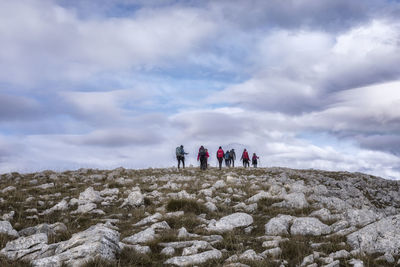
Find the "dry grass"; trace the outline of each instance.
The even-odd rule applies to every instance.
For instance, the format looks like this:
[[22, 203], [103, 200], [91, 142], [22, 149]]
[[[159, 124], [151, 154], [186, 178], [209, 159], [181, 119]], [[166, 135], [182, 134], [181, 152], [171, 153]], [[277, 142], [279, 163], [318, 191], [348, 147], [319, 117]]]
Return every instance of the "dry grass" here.
[[288, 266], [291, 267], [299, 266], [302, 262], [304, 257], [310, 255], [313, 251], [310, 245], [310, 240], [308, 237], [302, 236], [292, 236], [290, 240], [280, 243], [280, 246], [282, 250], [282, 254], [281, 255], [282, 259], [284, 259], [288, 261]]
[[170, 199], [167, 204], [166, 206], [166, 210], [172, 212], [179, 211], [183, 211], [189, 213], [199, 214], [208, 212], [207, 208], [202, 204], [196, 201], [197, 200], [187, 199]]

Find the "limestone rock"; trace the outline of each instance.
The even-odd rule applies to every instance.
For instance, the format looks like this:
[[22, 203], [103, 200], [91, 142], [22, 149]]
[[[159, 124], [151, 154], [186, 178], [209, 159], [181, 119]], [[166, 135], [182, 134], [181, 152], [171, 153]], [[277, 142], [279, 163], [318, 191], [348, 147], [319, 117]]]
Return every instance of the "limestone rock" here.
[[246, 227], [252, 224], [253, 220], [252, 216], [246, 213], [243, 213], [239, 212], [221, 218], [219, 221], [209, 223], [207, 230], [211, 231], [224, 232], [233, 230], [235, 228], [242, 227]]
[[58, 223], [50, 224], [50, 225], [45, 223], [37, 225], [37, 226], [25, 228], [20, 231], [19, 230], [19, 235], [22, 236], [28, 236], [40, 233], [45, 233], [47, 236], [52, 235], [56, 235], [61, 234], [67, 232], [67, 228], [64, 223], [56, 222]]
[[124, 203], [120, 206], [122, 207], [127, 206], [138, 207], [144, 204], [144, 198], [143, 194], [139, 191], [132, 191], [124, 201]]
[[207, 250], [212, 249], [211, 245], [208, 242], [204, 241], [195, 241], [192, 245], [192, 246], [184, 248], [182, 254], [182, 256], [193, 255], [193, 254], [197, 254], [199, 250]]
[[363, 261], [356, 259], [351, 259], [348, 263], [354, 267], [364, 267], [364, 265]]
[[218, 250], [215, 249], [207, 251], [201, 253], [188, 256], [180, 256], [171, 258], [164, 262], [165, 265], [170, 264], [180, 266], [189, 266], [197, 264], [201, 264], [213, 259], [218, 259], [222, 258], [222, 253]]
[[69, 204], [68, 206], [68, 202], [64, 199], [63, 200], [51, 208], [46, 210], [41, 214], [44, 215], [45, 215], [53, 213], [55, 211], [61, 211], [68, 210]]
[[278, 215], [277, 217], [270, 219], [270, 221], [266, 224], [265, 225], [265, 234], [268, 235], [276, 236], [283, 235], [288, 235], [289, 233], [289, 227], [290, 223], [294, 220], [294, 217], [289, 215]]
[[0, 221], [0, 234], [6, 234], [6, 235], [14, 237], [18, 237], [19, 236], [18, 232], [14, 229], [10, 223], [11, 222], [5, 221]]
[[247, 203], [253, 203], [257, 202], [262, 199], [267, 198], [271, 198], [271, 195], [268, 193], [264, 191], [262, 191], [260, 192], [246, 200]]
[[136, 244], [149, 242], [155, 239], [156, 235], [155, 234], [155, 230], [152, 228], [150, 227], [146, 229], [131, 236], [124, 238], [122, 241], [126, 243], [132, 244]]
[[79, 198], [79, 202], [85, 204], [89, 202], [94, 203], [100, 203], [103, 199], [100, 194], [99, 192], [94, 190], [93, 187], [88, 187], [84, 192], [80, 193]]
[[61, 266], [65, 264], [69, 266], [81, 266], [86, 262], [97, 257], [106, 260], [115, 260], [115, 255], [120, 252], [119, 239], [120, 234], [116, 231], [108, 228], [101, 224], [98, 224], [93, 226], [82, 232], [76, 233], [69, 240], [59, 243], [58, 247], [57, 247], [53, 256], [37, 259], [31, 262], [34, 267], [51, 266]]
[[[133, 226], [137, 227], [138, 226], [142, 226], [150, 223], [154, 223], [162, 219], [162, 215], [158, 212], [141, 220], [133, 225]], [[182, 214], [183, 216], [183, 213]]]
[[167, 256], [171, 256], [175, 254], [175, 249], [171, 247], [166, 247], [162, 249], [160, 253]]
[[378, 219], [378, 215], [374, 212], [372, 210], [362, 209], [349, 209], [346, 213], [346, 220], [353, 226], [361, 227], [376, 221]]
[[43, 233], [39, 233], [31, 236], [25, 237], [21, 237], [17, 239], [8, 242], [4, 248], [0, 251], [0, 255], [2, 255], [11, 260], [32, 260], [37, 258], [47, 250], [49, 246], [47, 244], [48, 240], [47, 235]]
[[400, 215], [390, 216], [391, 217], [384, 218], [374, 223], [370, 224], [359, 230], [347, 236], [347, 243], [354, 249], [360, 249], [365, 252], [369, 254], [378, 253], [390, 253], [396, 255], [400, 253]]
[[300, 218], [295, 218], [291, 227], [290, 232], [293, 235], [309, 235], [318, 236], [328, 234], [331, 232], [331, 228], [327, 225], [326, 225], [321, 222], [316, 218], [310, 217], [304, 217]]
[[242, 253], [239, 257], [240, 260], [244, 260], [257, 261], [261, 261], [265, 259], [263, 257], [258, 255], [253, 249], [249, 249]]
[[275, 207], [287, 208], [300, 209], [308, 207], [309, 205], [303, 193], [291, 193], [284, 196], [284, 198], [285, 200], [281, 202], [273, 204], [272, 206]]

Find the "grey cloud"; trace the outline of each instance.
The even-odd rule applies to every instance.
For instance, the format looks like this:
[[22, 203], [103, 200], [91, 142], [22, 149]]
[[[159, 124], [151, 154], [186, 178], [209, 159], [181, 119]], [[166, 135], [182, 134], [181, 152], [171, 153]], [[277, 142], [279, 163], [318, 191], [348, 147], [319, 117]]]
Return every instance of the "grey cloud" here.
[[215, 26], [213, 22], [203, 18], [206, 13], [200, 9], [180, 7], [161, 10], [143, 10], [133, 17], [108, 18], [100, 17], [85, 19], [78, 18], [73, 10], [60, 7], [56, 3], [48, 1], [39, 2], [23, 1], [21, 2], [1, 2], [0, 7], [0, 23], [5, 26], [0, 29], [0, 40], [2, 47], [0, 54], [0, 78], [4, 81], [19, 84], [31, 85], [35, 83], [46, 82], [57, 80], [76, 81], [87, 79], [94, 73], [133, 68], [151, 68], [168, 60], [179, 58], [182, 54], [195, 50], [208, 37], [213, 34]]
[[373, 134], [374, 135], [364, 136], [366, 135], [360, 136], [356, 136], [355, 139], [361, 146], [366, 148], [369, 149], [375, 150], [386, 151], [393, 154], [400, 155], [400, 135], [388, 134], [375, 135]]
[[110, 130], [97, 130], [86, 135], [70, 136], [64, 137], [65, 141], [77, 145], [97, 146], [104, 147], [116, 147], [138, 145], [151, 145], [158, 144], [162, 142], [164, 138], [158, 133], [154, 131], [150, 131], [147, 129], [112, 129]]
[[256, 0], [247, 1], [236, 0], [238, 1], [222, 1], [212, 2], [213, 9], [223, 14], [223, 16], [243, 27], [249, 28], [258, 27], [264, 27], [301, 28], [305, 27], [333, 31], [339, 31], [367, 21], [377, 13], [379, 14], [386, 7], [379, 1], [366, 1], [362, 0], [350, 1], [343, 0], [333, 1], [310, 0], [282, 1], [277, 0], [269, 1]]
[[24, 121], [40, 116], [44, 114], [43, 109], [39, 103], [34, 99], [23, 96], [17, 96], [8, 94], [4, 94], [0, 93], [0, 121]]

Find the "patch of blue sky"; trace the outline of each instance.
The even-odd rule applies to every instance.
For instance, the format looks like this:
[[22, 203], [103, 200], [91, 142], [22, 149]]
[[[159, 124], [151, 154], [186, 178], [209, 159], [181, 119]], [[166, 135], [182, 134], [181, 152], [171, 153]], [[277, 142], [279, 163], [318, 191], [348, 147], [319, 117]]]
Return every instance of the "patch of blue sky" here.
[[336, 137], [326, 132], [320, 132], [302, 131], [304, 132], [299, 132], [296, 136], [296, 138], [303, 140], [309, 143], [319, 147], [332, 147], [339, 151], [354, 152], [358, 149], [354, 142], [351, 141], [347, 139], [339, 139]]

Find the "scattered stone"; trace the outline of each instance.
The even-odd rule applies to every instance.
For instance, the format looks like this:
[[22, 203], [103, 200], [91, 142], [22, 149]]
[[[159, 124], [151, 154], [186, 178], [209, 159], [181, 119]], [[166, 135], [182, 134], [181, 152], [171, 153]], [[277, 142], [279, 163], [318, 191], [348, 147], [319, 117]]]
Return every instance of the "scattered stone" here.
[[350, 257], [350, 253], [348, 251], [344, 250], [342, 250], [329, 254], [329, 258], [330, 257], [334, 259], [339, 259], [348, 258]]
[[356, 259], [351, 259], [348, 263], [354, 267], [364, 267], [364, 265], [363, 261]]
[[[62, 264], [74, 266], [80, 266], [88, 261], [97, 257], [104, 260], [112, 261], [116, 259], [116, 254], [120, 252], [119, 239], [120, 234], [116, 231], [108, 228], [101, 224], [94, 225], [82, 232], [74, 234], [69, 240], [59, 243], [52, 256], [37, 259], [31, 262], [34, 267], [49, 266], [61, 266]], [[45, 234], [39, 234], [47, 237]]]
[[277, 247], [277, 248], [268, 249], [261, 253], [260, 255], [264, 257], [265, 258], [271, 257], [276, 258], [277, 258], [281, 255], [282, 251], [281, 248]]
[[213, 203], [211, 202], [207, 202], [206, 201], [205, 206], [209, 211], [214, 212], [218, 210], [217, 206]]
[[45, 190], [50, 188], [54, 188], [55, 187], [54, 183], [48, 183], [44, 184], [41, 185], [37, 186], [36, 187], [36, 188]]
[[197, 264], [201, 264], [213, 259], [218, 259], [222, 258], [222, 253], [218, 250], [214, 249], [212, 250], [203, 252], [198, 254], [187, 256], [180, 256], [171, 258], [164, 262], [164, 264], [170, 264], [180, 266], [188, 266]]
[[57, 223], [51, 224], [50, 225], [45, 223], [37, 225], [37, 226], [25, 228], [19, 231], [18, 234], [21, 236], [28, 236], [41, 233], [45, 233], [47, 236], [52, 235], [59, 235], [67, 232], [68, 231], [66, 225], [62, 223], [58, 222]]
[[372, 210], [362, 209], [351, 209], [346, 211], [346, 219], [350, 224], [351, 226], [362, 227], [366, 225], [376, 221], [378, 219], [378, 215], [374, 212]]
[[235, 228], [242, 227], [246, 227], [252, 224], [253, 223], [253, 219], [251, 215], [244, 213], [239, 213], [236, 213], [223, 217], [218, 221], [214, 222], [210, 222], [210, 223], [207, 228], [209, 231], [224, 232], [233, 230]]
[[155, 230], [152, 228], [150, 227], [146, 229], [131, 236], [124, 238], [122, 241], [126, 243], [133, 244], [146, 243], [152, 241], [156, 238]]
[[6, 221], [10, 221], [13, 220], [15, 213], [15, 211], [10, 211], [10, 212], [3, 215], [2, 218], [2, 219]]
[[310, 217], [301, 217], [303, 218], [298, 218], [294, 219], [293, 223], [290, 229], [290, 233], [293, 235], [309, 235], [318, 236], [328, 234], [331, 232], [331, 228], [327, 225], [326, 225], [321, 222], [316, 218]]
[[354, 249], [360, 249], [365, 252], [369, 254], [378, 253], [390, 253], [395, 251], [399, 254], [400, 248], [400, 215], [390, 216], [391, 217], [384, 218], [374, 223], [370, 224], [359, 230], [347, 236], [347, 243]]
[[246, 200], [247, 203], [255, 203], [261, 200], [261, 199], [270, 198], [271, 198], [271, 195], [268, 193], [264, 191], [262, 191], [260, 192]]
[[154, 223], [160, 220], [161, 218], [162, 220], [162, 215], [160, 213], [156, 213], [143, 219], [133, 225], [133, 226], [137, 227], [138, 226], [142, 226], [150, 223]]
[[197, 254], [199, 250], [207, 250], [212, 249], [211, 245], [208, 242], [204, 241], [195, 241], [192, 245], [192, 246], [184, 248], [182, 254], [182, 256], [185, 256]]
[[69, 204], [68, 206], [68, 202], [64, 199], [63, 200], [51, 208], [46, 210], [42, 213], [39, 215], [45, 215], [53, 213], [55, 211], [63, 211], [68, 210]]
[[17, 239], [8, 242], [4, 248], [0, 251], [0, 255], [2, 255], [8, 259], [16, 261], [17, 260], [21, 260], [30, 261], [35, 259], [39, 257], [47, 251], [49, 247], [47, 244], [48, 240], [47, 235], [43, 233], [33, 235], [26, 237], [21, 237]]
[[291, 193], [284, 196], [284, 198], [285, 200], [281, 202], [272, 204], [273, 207], [288, 208], [296, 209], [300, 209], [307, 208], [309, 205], [303, 193]]
[[312, 254], [310, 255], [309, 255], [303, 258], [303, 260], [300, 266], [308, 266], [309, 264], [313, 264], [314, 260], [314, 255]]
[[288, 215], [278, 215], [277, 217], [273, 218], [266, 224], [265, 225], [265, 234], [274, 236], [287, 235], [289, 234], [289, 225], [294, 221], [295, 217]]
[[323, 266], [325, 267], [340, 267], [340, 261], [338, 260], [334, 261], [333, 262], [326, 265]]
[[14, 229], [10, 223], [11, 222], [5, 221], [0, 221], [0, 234], [5, 234], [12, 237], [17, 237], [19, 236], [18, 232]]
[[175, 249], [171, 247], [166, 247], [162, 249], [160, 253], [167, 256], [173, 256], [175, 253]]
[[70, 213], [72, 214], [76, 214], [80, 213], [81, 214], [88, 213], [94, 211], [97, 207], [98, 206], [94, 203], [85, 203], [87, 204], [79, 205], [77, 209], [78, 210], [76, 210]]
[[79, 198], [79, 203], [85, 204], [89, 202], [94, 203], [100, 203], [103, 199], [100, 194], [99, 192], [94, 190], [93, 187], [88, 187], [84, 192], [80, 193]]
[[250, 250], [247, 250], [239, 256], [239, 259], [242, 260], [259, 261], [265, 260], [264, 259], [263, 257], [258, 255], [253, 249], [248, 249]]
[[125, 248], [129, 248], [135, 251], [135, 252], [143, 254], [147, 254], [151, 253], [151, 250], [149, 246], [144, 246], [136, 244], [135, 245], [127, 244], [120, 242], [119, 241], [119, 246], [121, 250]]
[[9, 186], [0, 191], [3, 193], [4, 194], [17, 190], [16, 189], [16, 187], [14, 186]]

